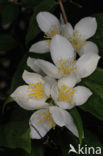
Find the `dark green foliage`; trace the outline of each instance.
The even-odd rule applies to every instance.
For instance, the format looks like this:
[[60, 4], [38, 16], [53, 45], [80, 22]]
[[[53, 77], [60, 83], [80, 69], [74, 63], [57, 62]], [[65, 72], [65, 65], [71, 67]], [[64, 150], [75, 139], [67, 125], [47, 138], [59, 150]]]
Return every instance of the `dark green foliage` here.
[[[43, 35], [40, 35], [41, 31], [38, 26], [36, 20], [36, 15], [41, 11], [49, 11], [55, 14], [59, 17], [60, 16], [59, 11], [60, 11], [59, 6], [57, 1], [53, 0], [12, 0], [12, 2], [5, 0], [0, 0], [0, 59], [7, 56], [10, 60], [11, 64], [8, 69], [2, 65], [0, 60], [0, 76], [5, 75], [8, 79], [7, 83], [8, 87], [6, 87], [1, 91], [0, 87], [0, 92], [5, 93], [7, 98], [1, 101], [0, 108], [0, 156], [15, 156], [46, 156], [50, 155], [63, 156], [74, 156], [77, 154], [68, 154], [69, 149], [70, 149], [69, 145], [72, 144], [77, 149], [78, 144], [91, 146], [95, 147], [97, 146], [101, 147], [103, 156], [103, 151], [102, 147], [103, 143], [100, 142], [102, 136], [103, 126], [96, 124], [103, 121], [103, 66], [103, 62], [102, 58], [99, 64], [101, 68], [98, 67], [94, 73], [90, 76], [82, 80], [79, 84], [89, 88], [93, 93], [93, 94], [85, 104], [77, 108], [74, 108], [68, 112], [72, 113], [71, 114], [77, 127], [79, 134], [79, 139], [74, 136], [65, 128], [56, 127], [55, 131], [51, 130], [43, 139], [39, 140], [35, 140], [31, 141], [30, 137], [29, 120], [30, 117], [33, 112], [23, 110], [11, 99], [9, 95], [19, 86], [25, 83], [22, 79], [22, 74], [25, 69], [30, 70], [26, 63], [28, 56], [31, 56], [35, 58], [42, 58], [51, 61], [50, 55], [48, 54], [41, 55], [35, 54], [31, 54], [27, 51], [29, 51], [30, 44], [37, 41], [42, 39]], [[96, 18], [98, 24], [98, 28], [96, 33], [90, 40], [94, 42], [98, 45], [99, 49], [99, 55], [103, 58], [103, 14], [101, 13], [96, 14], [87, 7], [87, 11], [89, 10], [89, 12], [84, 13], [84, 16], [90, 14]], [[85, 11], [85, 7], [84, 3], [88, 2], [85, 0], [78, 5], [79, 1], [64, 0], [64, 5], [67, 12], [68, 19], [74, 23], [82, 18], [82, 12], [79, 7], [83, 3]], [[85, 121], [88, 117], [88, 112], [94, 118], [90, 120], [94, 125], [92, 130], [91, 125], [88, 121], [87, 125], [84, 125]], [[82, 118], [83, 116], [83, 112], [86, 117]], [[84, 133], [84, 139], [82, 137]], [[2, 96], [0, 94], [0, 99]], [[97, 119], [97, 121], [94, 120]], [[98, 128], [98, 134], [97, 130]]]

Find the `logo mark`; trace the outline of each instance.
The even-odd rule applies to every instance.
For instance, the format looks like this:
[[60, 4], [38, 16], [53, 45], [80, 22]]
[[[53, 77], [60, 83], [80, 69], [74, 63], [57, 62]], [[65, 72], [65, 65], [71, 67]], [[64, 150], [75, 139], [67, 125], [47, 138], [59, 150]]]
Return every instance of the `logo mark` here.
[[68, 154], [72, 152], [74, 153], [78, 153], [77, 152], [72, 144], [70, 144], [70, 151], [69, 149]]
[[92, 154], [95, 155], [100, 155], [101, 153], [101, 147], [90, 147], [86, 145], [85, 144], [83, 148], [79, 143], [76, 151], [75, 147], [71, 144], [69, 145], [70, 147], [70, 151], [69, 149], [68, 154], [71, 153], [82, 154], [86, 155], [84, 154], [88, 155], [86, 154], [90, 155]]

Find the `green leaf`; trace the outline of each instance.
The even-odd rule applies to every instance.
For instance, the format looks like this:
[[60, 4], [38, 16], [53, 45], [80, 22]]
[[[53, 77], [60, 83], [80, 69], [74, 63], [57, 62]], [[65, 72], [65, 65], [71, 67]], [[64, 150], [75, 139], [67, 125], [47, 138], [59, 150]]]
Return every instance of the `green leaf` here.
[[100, 14], [94, 14], [93, 17], [95, 17], [97, 21], [97, 31], [95, 35], [91, 38], [91, 41], [95, 42], [98, 46], [99, 48], [99, 53], [103, 58], [103, 13], [98, 13]]
[[13, 99], [9, 96], [4, 103], [2, 107], [2, 113], [3, 113], [7, 104], [13, 102]]
[[36, 15], [41, 11], [52, 11], [50, 10], [54, 9], [55, 5], [56, 7], [56, 2], [53, 0], [45, 0], [41, 1], [41, 2], [37, 7], [35, 10], [35, 11], [30, 20], [28, 31], [26, 38], [26, 44], [27, 44], [39, 34], [41, 30], [38, 28], [36, 20]]
[[[79, 143], [76, 137], [74, 136], [70, 133], [68, 132], [67, 134], [64, 130], [60, 135], [59, 138], [60, 138], [58, 143], [60, 147], [60, 149], [62, 153], [63, 156], [69, 156], [67, 155], [72, 156], [74, 156], [79, 155], [77, 156], [81, 155], [79, 156], [88, 155], [86, 154], [76, 154], [72, 152], [68, 154], [68, 153], [70, 149], [70, 144], [75, 148], [78, 153], [78, 147]], [[85, 133], [84, 137], [85, 136], [81, 145], [81, 147], [85, 147], [85, 145], [88, 147], [92, 147], [97, 148], [95, 147], [100, 147], [101, 149], [102, 154], [98, 155], [101, 156], [103, 156], [103, 148], [99, 139], [93, 132], [86, 130], [85, 129]], [[90, 156], [94, 156], [95, 155], [91, 153]], [[85, 148], [83, 151], [84, 153]]]
[[31, 141], [30, 137], [29, 122], [29, 117], [30, 119], [31, 112], [28, 112], [17, 107], [13, 112], [9, 114], [9, 121], [7, 123], [3, 123], [0, 127], [0, 145], [1, 147], [16, 148], [21, 148], [23, 149], [29, 153], [31, 152]]
[[73, 118], [75, 123], [78, 130], [80, 143], [81, 145], [82, 141], [82, 140], [84, 133], [82, 120], [80, 115], [76, 108], [72, 108], [74, 109], [70, 110], [70, 114], [71, 114]]
[[16, 19], [19, 14], [19, 9], [18, 5], [17, 5], [13, 3], [6, 5], [5, 6], [2, 12], [2, 25], [9, 24], [10, 24]]
[[42, 141], [40, 140], [39, 142], [33, 141], [32, 144], [32, 150], [30, 156], [44, 156], [44, 148], [42, 144], [40, 142]]
[[61, 135], [58, 137], [60, 137], [59, 142], [60, 149], [63, 156], [69, 156], [67, 155], [72, 156], [73, 153], [69, 154], [68, 154], [70, 147], [69, 147], [71, 143], [76, 149], [76, 147], [79, 143], [77, 138], [68, 132], [64, 133], [66, 132], [64, 130]]
[[97, 68], [95, 72], [90, 76], [87, 78], [81, 81], [83, 82], [79, 83], [89, 88], [93, 93], [93, 94], [89, 99], [86, 104], [85, 104], [79, 107], [85, 111], [88, 111], [89, 112], [98, 118], [98, 119], [103, 120], [103, 69], [101, 69]]
[[14, 75], [12, 81], [11, 85], [10, 92], [11, 93], [19, 86], [23, 84], [24, 84], [24, 82], [22, 78], [22, 74], [25, 68], [26, 71], [27, 68], [26, 63], [28, 56], [29, 55], [25, 55], [21, 60], [17, 68], [17, 70]]
[[0, 51], [8, 51], [13, 49], [17, 47], [18, 45], [14, 38], [10, 35], [6, 34], [0, 34]]
[[[85, 130], [85, 138], [84, 138], [82, 146], [85, 147], [86, 144], [88, 148], [89, 147], [95, 147], [93, 148], [100, 147], [101, 149], [101, 154], [97, 154], [100, 156], [103, 156], [103, 148], [99, 139], [96, 135], [97, 134], [93, 134], [95, 133], [87, 130]], [[91, 153], [90, 156], [94, 156], [95, 155]], [[82, 154], [79, 155], [82, 156]]]

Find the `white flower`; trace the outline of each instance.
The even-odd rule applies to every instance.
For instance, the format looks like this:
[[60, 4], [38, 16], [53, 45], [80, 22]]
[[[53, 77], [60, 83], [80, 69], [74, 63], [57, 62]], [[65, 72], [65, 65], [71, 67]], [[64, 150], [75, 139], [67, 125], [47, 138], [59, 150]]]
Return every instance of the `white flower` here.
[[56, 104], [60, 107], [64, 109], [71, 109], [76, 106], [79, 106], [85, 103], [92, 94], [92, 92], [87, 88], [83, 86], [76, 86], [75, 88], [75, 83], [76, 85], [74, 78], [75, 77], [72, 75], [70, 80], [70, 77], [65, 77], [59, 80], [57, 84], [56, 82], [52, 87], [51, 91], [51, 95], [54, 100], [55, 104]]
[[[64, 37], [60, 35], [56, 35], [51, 41], [50, 50], [51, 56], [54, 63], [54, 64], [44, 60], [38, 59], [33, 59], [29, 58], [27, 61], [28, 66], [29, 66], [35, 71], [40, 73], [41, 71], [47, 75], [53, 78], [59, 79], [60, 78], [66, 76], [68, 76], [72, 74], [76, 77], [77, 81], [76, 83], [80, 81], [80, 79], [88, 76], [94, 72], [97, 66], [97, 64], [99, 60], [100, 56], [96, 53], [89, 53], [89, 50], [88, 53], [84, 54], [77, 60], [76, 59], [75, 53], [73, 48], [70, 42]], [[38, 71], [37, 69], [38, 67]]]
[[94, 35], [96, 33], [97, 25], [96, 19], [93, 17], [84, 17], [86, 18], [82, 18], [75, 26], [73, 31], [73, 29], [72, 25], [69, 23], [65, 24], [64, 26], [64, 30], [63, 34], [72, 44], [76, 52], [80, 55], [85, 54], [83, 53], [88, 53], [88, 52], [90, 53], [95, 52], [93, 53], [98, 53], [98, 48], [96, 44], [92, 42], [88, 41], [85, 41]]
[[92, 42], [88, 41], [85, 41], [94, 35], [96, 31], [97, 27], [97, 23], [95, 18], [93, 17], [86, 17], [82, 19], [75, 25], [74, 30], [73, 29], [72, 25], [69, 23], [67, 23], [65, 24], [62, 19], [59, 21], [56, 16], [48, 12], [40, 12], [37, 16], [37, 21], [38, 25], [43, 32], [45, 33], [44, 38], [45, 36], [46, 40], [40, 41], [32, 45], [30, 49], [30, 52], [43, 53], [49, 52], [50, 50], [50, 45], [52, 37], [53, 37], [57, 34], [60, 34], [68, 39], [72, 44], [76, 52], [78, 52], [79, 55], [81, 55], [85, 53], [90, 53], [95, 52], [93, 53], [98, 53], [98, 49], [96, 44]]
[[[24, 70], [23, 76], [22, 76], [24, 81], [28, 84], [27, 85], [23, 85], [18, 87], [11, 95], [12, 98], [16, 101], [18, 105], [27, 110], [33, 110], [45, 107], [49, 106], [48, 105], [46, 102], [46, 101], [50, 96], [50, 91], [52, 83], [54, 83], [55, 81], [50, 78], [46, 77], [44, 78], [40, 75], [38, 74], [25, 71]], [[50, 81], [51, 83], [49, 83]]]
[[43, 78], [42, 76], [38, 74], [25, 71], [24, 70], [23, 77], [22, 75], [23, 79], [27, 84], [19, 87], [11, 94], [11, 96], [18, 104], [18, 105], [27, 110], [37, 110], [37, 111], [33, 113], [31, 117], [29, 122], [30, 128], [30, 135], [32, 139], [39, 139], [45, 136], [48, 131], [52, 128], [55, 129], [56, 124], [57, 125], [61, 127], [65, 126], [68, 129], [76, 136], [78, 137], [78, 132], [71, 115], [63, 109], [53, 105], [52, 103], [46, 103], [46, 101], [49, 97], [50, 99], [51, 90], [52, 86], [57, 82], [55, 80], [47, 76]]
[[45, 109], [41, 109], [33, 113], [31, 117], [29, 122], [30, 128], [30, 135], [32, 139], [40, 139], [46, 135], [48, 131], [52, 128], [55, 129], [56, 124], [57, 125], [61, 127], [65, 126], [68, 129], [76, 136], [78, 137], [78, 132], [73, 120], [73, 119], [69, 112], [66, 111], [61, 108], [60, 108], [56, 106], [50, 106], [50, 107]]
[[56, 16], [55, 16], [52, 14], [48, 12], [41, 12], [39, 13], [38, 13], [37, 17], [36, 17], [38, 25], [43, 32], [45, 33], [44, 38], [47, 40], [40, 41], [32, 45], [30, 49], [30, 52], [43, 53], [49, 52], [50, 50], [50, 46], [51, 38], [55, 36], [56, 34], [60, 34], [61, 28], [60, 23]]

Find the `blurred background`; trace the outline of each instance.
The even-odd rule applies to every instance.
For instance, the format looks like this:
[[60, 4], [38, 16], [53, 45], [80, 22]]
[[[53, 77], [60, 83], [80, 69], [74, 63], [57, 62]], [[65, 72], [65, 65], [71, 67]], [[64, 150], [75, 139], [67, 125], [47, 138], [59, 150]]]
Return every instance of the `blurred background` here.
[[[6, 121], [8, 116], [8, 112], [5, 116], [2, 112], [6, 105], [12, 99], [8, 98], [10, 94], [18, 85], [21, 81], [19, 77], [20, 76], [22, 72], [21, 73], [20, 67], [24, 69], [25, 63], [27, 56], [31, 55], [33, 55], [29, 53], [29, 47], [36, 41], [37, 41], [43, 37], [43, 33], [41, 32], [40, 31], [38, 27], [35, 19], [38, 12], [43, 11], [48, 11], [53, 12], [59, 19], [60, 13], [60, 8], [58, 2], [59, 1], [51, 0], [0, 0], [0, 113], [1, 111], [0, 121], [1, 123]], [[103, 9], [102, 0], [63, 0], [64, 5], [66, 13], [67, 13], [68, 21], [72, 23], [73, 25], [79, 20], [83, 17], [87, 16], [91, 16], [97, 13], [103, 13]], [[85, 126], [88, 122], [89, 127], [96, 133], [98, 133], [99, 139], [100, 139], [102, 143], [102, 138], [103, 134], [101, 132], [101, 128], [102, 130], [103, 126], [102, 122], [94, 117], [88, 113], [87, 112], [85, 116], [85, 113], [80, 111], [85, 124]], [[3, 148], [0, 148], [1, 153], [0, 156], [3, 155], [7, 155], [14, 156], [16, 152], [19, 153], [18, 151], [12, 150], [8, 148], [6, 148], [6, 152]], [[61, 153], [57, 154], [52, 149], [51, 154], [60, 155], [60, 154]], [[11, 113], [11, 107], [7, 107], [6, 112], [10, 111]], [[50, 150], [49, 148], [45, 155], [49, 156]], [[101, 68], [102, 66], [103, 68], [103, 62], [102, 64], [102, 59], [99, 64]], [[98, 125], [100, 126], [94, 128], [94, 123]], [[48, 56], [43, 55], [44, 58]], [[22, 156], [22, 152], [20, 152]], [[37, 55], [34, 56], [38, 57]], [[89, 126], [92, 125], [92, 127]]]

